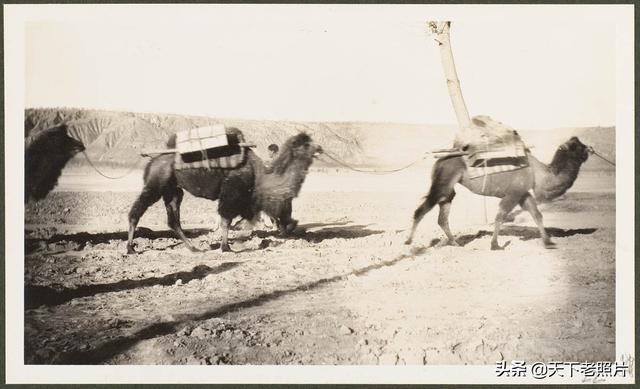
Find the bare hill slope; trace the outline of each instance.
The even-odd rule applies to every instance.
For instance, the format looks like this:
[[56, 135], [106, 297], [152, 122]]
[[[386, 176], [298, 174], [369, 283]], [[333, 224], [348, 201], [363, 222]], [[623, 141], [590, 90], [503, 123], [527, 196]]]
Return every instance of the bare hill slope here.
[[[263, 155], [270, 143], [281, 144], [290, 136], [302, 131], [309, 133], [331, 155], [352, 165], [395, 167], [409, 163], [420, 157], [427, 151], [451, 146], [455, 125], [436, 125], [356, 122], [307, 122], [225, 119], [169, 114], [136, 113], [67, 108], [25, 109], [25, 136], [35, 131], [40, 131], [60, 123], [67, 123], [73, 136], [83, 142], [92, 161], [100, 165], [123, 166], [143, 165], [147, 160], [138, 156], [142, 150], [163, 148], [168, 136], [177, 131], [215, 124], [238, 127], [243, 131], [248, 141], [257, 144], [257, 153]], [[595, 127], [538, 131], [518, 129], [526, 143], [534, 147], [534, 154], [547, 163], [557, 146], [574, 134], [608, 157], [615, 159], [615, 127]], [[609, 165], [594, 158], [585, 165], [585, 169], [611, 169]], [[83, 155], [78, 155], [69, 164], [78, 166], [87, 164]]]

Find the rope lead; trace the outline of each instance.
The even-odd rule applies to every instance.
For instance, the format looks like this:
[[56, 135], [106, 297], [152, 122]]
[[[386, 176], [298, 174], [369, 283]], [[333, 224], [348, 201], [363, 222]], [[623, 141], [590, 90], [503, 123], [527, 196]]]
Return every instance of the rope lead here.
[[593, 154], [600, 158], [606, 162], [612, 165], [612, 166], [616, 166], [617, 165], [613, 162], [604, 157], [598, 153], [592, 148], [591, 149], [592, 154]]
[[400, 168], [389, 170], [369, 170], [359, 169], [352, 166], [338, 159], [325, 151], [320, 155], [325, 156], [342, 166], [347, 168], [353, 171], [364, 173], [373, 174], [378, 174], [382, 175], [385, 174], [389, 174], [401, 171], [406, 169], [412, 166], [425, 159], [427, 156], [426, 154], [422, 157], [407, 165]]
[[112, 176], [107, 175], [101, 172], [93, 163], [86, 152], [86, 150], [83, 150], [83, 153], [90, 165], [97, 173], [106, 178], [116, 180], [114, 179], [119, 179], [123, 178], [131, 173], [132, 171], [136, 169], [137, 161], [136, 162], [129, 170], [122, 175], [114, 177]]

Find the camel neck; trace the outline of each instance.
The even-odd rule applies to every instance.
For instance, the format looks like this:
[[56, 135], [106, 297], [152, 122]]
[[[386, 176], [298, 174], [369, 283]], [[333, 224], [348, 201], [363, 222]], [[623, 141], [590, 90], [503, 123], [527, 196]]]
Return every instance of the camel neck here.
[[578, 161], [568, 158], [563, 160], [554, 158], [554, 160], [549, 164], [549, 168], [550, 168], [554, 175], [562, 175], [567, 177], [571, 179], [571, 185], [577, 177], [582, 163]]
[[566, 159], [560, 163], [560, 159], [559, 159], [555, 159], [548, 167], [547, 174], [542, 180], [537, 183], [538, 187], [536, 190], [536, 197], [541, 200], [546, 201], [551, 200], [565, 193], [573, 184], [577, 178], [581, 164], [581, 162], [570, 159]]
[[293, 198], [297, 196], [307, 175], [310, 162], [302, 160], [297, 160], [290, 163], [290, 165], [281, 173], [274, 172], [265, 174], [260, 177], [258, 187], [258, 195], [264, 198], [282, 199]]
[[306, 177], [310, 163], [309, 161], [301, 160], [297, 160], [292, 162], [284, 172], [282, 175], [285, 179], [288, 185], [287, 186], [291, 188], [293, 196], [297, 196]]

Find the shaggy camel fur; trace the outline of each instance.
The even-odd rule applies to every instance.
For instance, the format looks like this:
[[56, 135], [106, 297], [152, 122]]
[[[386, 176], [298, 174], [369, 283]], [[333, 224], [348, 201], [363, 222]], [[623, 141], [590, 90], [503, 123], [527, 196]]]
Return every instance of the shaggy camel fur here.
[[[288, 139], [283, 146], [280, 154], [273, 163], [271, 172], [266, 171], [263, 161], [251, 150], [246, 151], [245, 160], [239, 168], [225, 169], [216, 168], [209, 170], [203, 168], [178, 170], [174, 168], [175, 154], [166, 154], [155, 157], [147, 165], [144, 174], [144, 188], [129, 212], [129, 227], [127, 253], [135, 253], [133, 245], [134, 233], [139, 220], [149, 206], [156, 202], [162, 197], [165, 204], [169, 227], [174, 230], [188, 248], [193, 251], [198, 251], [185, 236], [180, 223], [180, 205], [184, 195], [183, 188], [195, 196], [218, 201], [218, 212], [221, 218], [222, 236], [221, 251], [230, 251], [228, 240], [229, 223], [237, 216], [252, 221], [262, 210], [275, 220], [281, 233], [289, 233], [295, 229], [297, 221], [291, 218], [291, 200], [298, 195], [314, 156], [323, 151], [321, 147], [315, 144], [307, 134], [302, 133]], [[241, 133], [237, 128], [228, 128], [228, 134]], [[175, 144], [175, 135], [167, 143], [171, 149]]]
[[69, 136], [67, 132], [68, 128], [63, 124], [39, 132], [34, 135], [28, 136], [25, 140], [25, 203], [31, 201], [36, 201], [44, 198], [56, 185], [64, 167], [71, 158], [85, 149], [83, 143]]

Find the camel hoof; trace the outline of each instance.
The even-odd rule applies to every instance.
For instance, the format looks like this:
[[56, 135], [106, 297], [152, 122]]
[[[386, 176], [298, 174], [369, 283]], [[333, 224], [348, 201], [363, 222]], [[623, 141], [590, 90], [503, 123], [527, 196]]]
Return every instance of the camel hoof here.
[[297, 226], [298, 225], [298, 221], [296, 220], [292, 220], [285, 228], [285, 234], [289, 234], [293, 232]]
[[455, 239], [451, 239], [447, 241], [447, 245], [457, 247], [461, 247], [461, 246]]
[[204, 252], [204, 250], [196, 248], [197, 247], [189, 246], [188, 249], [193, 253], [200, 253]]
[[410, 245], [412, 243], [412, 239], [411, 238], [407, 238], [409, 239], [405, 240], [404, 244], [406, 245]]
[[288, 236], [289, 235], [296, 229], [298, 222], [297, 220], [292, 220], [290, 223], [283, 227], [279, 228], [280, 235], [284, 236]]
[[504, 250], [504, 247], [501, 247], [499, 244], [495, 243], [492, 242], [491, 246], [491, 250]]
[[220, 248], [221, 248], [221, 252], [232, 252], [232, 251], [229, 245], [227, 244], [222, 244]]
[[132, 245], [127, 245], [127, 255], [129, 255], [136, 254], [136, 253]]
[[549, 240], [550, 241], [544, 241], [544, 247], [548, 249], [555, 249], [556, 247], [556, 243], [553, 242]]

